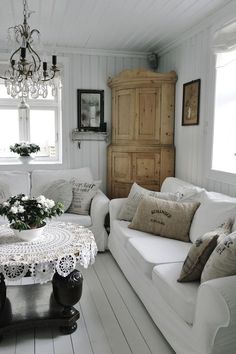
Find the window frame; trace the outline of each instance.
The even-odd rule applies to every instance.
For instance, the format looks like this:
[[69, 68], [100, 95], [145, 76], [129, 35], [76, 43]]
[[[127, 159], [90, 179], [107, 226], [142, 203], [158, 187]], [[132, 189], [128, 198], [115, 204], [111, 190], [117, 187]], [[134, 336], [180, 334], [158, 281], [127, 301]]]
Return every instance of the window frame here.
[[214, 128], [215, 124], [215, 108], [216, 86], [216, 62], [217, 58], [216, 54], [212, 50], [210, 44], [213, 43], [214, 33], [224, 27], [229, 20], [230, 19], [222, 21], [220, 24], [218, 24], [212, 27], [210, 33], [209, 40], [208, 59], [209, 57], [208, 65], [209, 79], [208, 77], [206, 88], [208, 90], [207, 99], [208, 104], [206, 105], [206, 109], [205, 114], [210, 118], [205, 123], [206, 138], [205, 142], [206, 152], [205, 162], [206, 178], [209, 180], [214, 180], [218, 182], [222, 182], [232, 184], [236, 184], [236, 173], [232, 173], [223, 171], [215, 170], [212, 168], [213, 156]]
[[[44, 100], [40, 98], [36, 99], [30, 99], [28, 102], [30, 109], [35, 110], [45, 110], [49, 109], [55, 111], [55, 142], [56, 154], [55, 158], [51, 158], [46, 156], [36, 156], [31, 162], [31, 164], [53, 164], [57, 163], [62, 164], [62, 100], [61, 98], [62, 94], [60, 89], [57, 94], [53, 100], [49, 99]], [[16, 98], [17, 99], [11, 98], [9, 95], [9, 98], [0, 98], [0, 107], [4, 109], [16, 109], [20, 103], [20, 99]], [[27, 140], [28, 133], [27, 135], [26, 128], [29, 132], [30, 127], [29, 122], [27, 128], [27, 122], [23, 122], [23, 125], [19, 120], [19, 140]], [[20, 162], [18, 156], [6, 157], [0, 156], [0, 165], [6, 165], [19, 164]], [[2, 85], [2, 81], [0, 84]]]

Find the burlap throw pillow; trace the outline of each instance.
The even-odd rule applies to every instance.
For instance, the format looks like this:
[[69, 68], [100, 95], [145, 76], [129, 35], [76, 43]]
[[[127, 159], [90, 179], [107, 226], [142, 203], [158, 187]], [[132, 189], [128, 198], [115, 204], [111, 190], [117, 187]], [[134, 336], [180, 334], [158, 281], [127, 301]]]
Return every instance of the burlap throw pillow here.
[[43, 194], [46, 198], [54, 200], [57, 204], [57, 202], [61, 202], [64, 206], [64, 212], [66, 212], [70, 205], [71, 204], [73, 195], [72, 194], [72, 185], [67, 181], [63, 179], [55, 180], [52, 184], [44, 186], [44, 190]]
[[179, 240], [189, 242], [189, 230], [191, 223], [193, 217], [195, 212], [200, 204], [196, 202], [188, 203], [183, 203], [163, 200], [151, 197], [144, 197], [140, 202], [134, 217], [129, 227], [130, 228], [150, 233], [161, 236]]
[[71, 181], [72, 186], [73, 196], [72, 202], [67, 212], [82, 215], [89, 215], [89, 213], [91, 202], [93, 198], [96, 194], [98, 189], [98, 184], [92, 183], [81, 183], [77, 181], [73, 178]]
[[160, 199], [177, 201], [180, 196], [179, 194], [171, 193], [165, 193], [152, 191], [144, 188], [140, 186], [136, 183], [133, 183], [129, 194], [126, 201], [120, 211], [118, 218], [122, 220], [131, 221], [133, 218], [137, 209], [139, 203], [141, 199], [145, 196], [149, 196]]
[[236, 231], [227, 236], [220, 242], [212, 253], [207, 262], [203, 270], [201, 278], [201, 282], [204, 282], [213, 279], [227, 276], [236, 275]]
[[183, 265], [178, 282], [187, 282], [196, 281], [200, 280], [202, 272], [206, 263], [216, 246], [219, 238], [222, 239], [226, 237], [231, 231], [232, 227], [232, 221], [231, 219], [225, 223], [221, 226], [215, 230], [208, 232], [201, 237], [196, 240], [190, 249], [188, 254]]

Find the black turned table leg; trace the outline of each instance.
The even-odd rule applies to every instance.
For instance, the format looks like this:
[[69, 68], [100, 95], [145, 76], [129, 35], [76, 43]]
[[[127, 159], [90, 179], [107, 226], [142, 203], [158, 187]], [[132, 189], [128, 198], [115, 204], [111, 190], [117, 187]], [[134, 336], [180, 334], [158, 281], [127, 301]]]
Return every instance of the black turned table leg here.
[[56, 273], [55, 273], [52, 281], [53, 287], [53, 292], [56, 302], [64, 307], [63, 313], [63, 317], [67, 318], [71, 318], [70, 324], [66, 325], [67, 326], [60, 327], [60, 331], [64, 334], [68, 334], [72, 333], [76, 330], [77, 326], [76, 320], [79, 318], [79, 313], [73, 306], [81, 299], [82, 291], [83, 275], [77, 270], [72, 271], [67, 277], [63, 277]]
[[3, 274], [0, 274], [0, 311], [2, 310], [5, 304], [6, 300], [6, 287], [4, 278]]

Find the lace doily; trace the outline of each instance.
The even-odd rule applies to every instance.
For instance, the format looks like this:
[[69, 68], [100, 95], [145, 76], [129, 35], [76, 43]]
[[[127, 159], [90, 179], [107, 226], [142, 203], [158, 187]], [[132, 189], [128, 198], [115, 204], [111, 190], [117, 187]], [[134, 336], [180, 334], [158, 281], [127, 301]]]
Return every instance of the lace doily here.
[[77, 263], [85, 268], [94, 263], [97, 252], [97, 248], [94, 237], [91, 231], [85, 227], [70, 223], [56, 222], [51, 222], [45, 228], [42, 235], [38, 238], [30, 242], [23, 241], [14, 235], [13, 231], [6, 225], [0, 226], [0, 271], [7, 280], [14, 280], [22, 278], [29, 272], [31, 276], [35, 276], [40, 282], [45, 282], [52, 279], [52, 277], [55, 272], [64, 277], [70, 274], [75, 268]]

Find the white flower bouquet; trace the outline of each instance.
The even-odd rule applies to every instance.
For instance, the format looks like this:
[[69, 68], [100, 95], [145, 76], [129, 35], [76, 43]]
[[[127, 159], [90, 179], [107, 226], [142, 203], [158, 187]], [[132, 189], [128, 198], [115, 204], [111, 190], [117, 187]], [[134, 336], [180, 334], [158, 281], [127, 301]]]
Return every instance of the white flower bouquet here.
[[39, 228], [45, 224], [44, 220], [47, 218], [52, 218], [53, 216], [62, 215], [64, 207], [62, 203], [56, 203], [52, 200], [46, 198], [42, 195], [36, 198], [30, 198], [23, 194], [18, 194], [20, 195], [13, 196], [8, 199], [0, 205], [0, 215], [3, 215], [7, 217], [10, 223], [11, 228], [21, 231], [30, 229]]
[[32, 143], [23, 142], [19, 143], [15, 143], [14, 145], [10, 145], [10, 151], [11, 151], [20, 155], [21, 156], [30, 156], [31, 153], [35, 153], [39, 151], [40, 151], [40, 149], [39, 145]]

